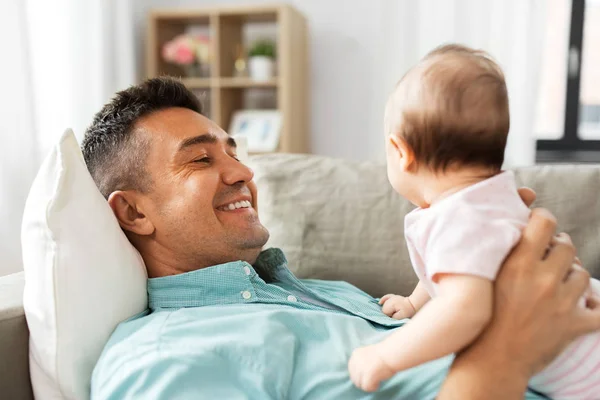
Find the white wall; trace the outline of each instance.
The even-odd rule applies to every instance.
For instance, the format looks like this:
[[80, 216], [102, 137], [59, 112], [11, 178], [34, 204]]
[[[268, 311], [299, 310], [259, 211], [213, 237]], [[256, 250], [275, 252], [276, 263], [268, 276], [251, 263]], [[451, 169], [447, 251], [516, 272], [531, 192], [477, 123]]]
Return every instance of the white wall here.
[[[383, 109], [387, 95], [394, 81], [399, 79], [401, 70], [396, 77], [384, 77], [383, 30], [384, 10], [383, 1], [360, 0], [287, 0], [304, 14], [308, 22], [310, 50], [310, 71], [311, 143], [312, 153], [356, 160], [383, 159]], [[152, 8], [195, 7], [218, 5], [257, 4], [256, 0], [135, 0], [135, 6], [137, 55], [139, 76], [143, 76], [146, 24], [146, 12]]]
[[[356, 160], [384, 160], [383, 141], [383, 111], [388, 94], [402, 75], [424, 55], [434, 47], [447, 42], [458, 42], [489, 51], [498, 61], [505, 72], [511, 105], [511, 126], [505, 160], [508, 167], [530, 165], [534, 162], [535, 144], [532, 134], [543, 32], [546, 0], [426, 0], [412, 1], [390, 0], [283, 0], [297, 8], [307, 18], [310, 38], [310, 73], [311, 141], [313, 153]], [[138, 70], [143, 71], [146, 12], [151, 8], [196, 7], [215, 5], [240, 5], [257, 4], [256, 0], [134, 0], [136, 15], [136, 34]]]

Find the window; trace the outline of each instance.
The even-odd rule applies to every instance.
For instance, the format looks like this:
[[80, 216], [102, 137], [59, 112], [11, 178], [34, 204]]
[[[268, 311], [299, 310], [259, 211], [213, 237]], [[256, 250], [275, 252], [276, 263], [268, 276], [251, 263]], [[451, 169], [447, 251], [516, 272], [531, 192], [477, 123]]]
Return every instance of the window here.
[[547, 3], [545, 40], [540, 81], [536, 114], [537, 162], [600, 162], [600, 0], [549, 0]]
[[581, 139], [588, 140], [600, 140], [600, 0], [587, 0], [585, 7], [583, 27], [582, 59], [579, 103], [580, 107], [579, 112], [579, 135]]

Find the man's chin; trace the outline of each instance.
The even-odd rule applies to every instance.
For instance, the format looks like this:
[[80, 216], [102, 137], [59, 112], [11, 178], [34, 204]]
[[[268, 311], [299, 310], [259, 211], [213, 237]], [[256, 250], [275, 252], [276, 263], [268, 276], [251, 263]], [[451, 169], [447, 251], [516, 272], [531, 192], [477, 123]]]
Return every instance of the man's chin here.
[[267, 230], [263, 227], [261, 231], [255, 234], [250, 237], [246, 237], [239, 245], [239, 249], [244, 255], [242, 260], [247, 262], [253, 265], [265, 246], [269, 238], [269, 234]]
[[245, 239], [242, 244], [242, 247], [249, 249], [262, 249], [267, 242], [270, 236], [269, 231], [263, 226], [261, 225], [252, 229], [252, 234], [248, 234], [246, 230]]

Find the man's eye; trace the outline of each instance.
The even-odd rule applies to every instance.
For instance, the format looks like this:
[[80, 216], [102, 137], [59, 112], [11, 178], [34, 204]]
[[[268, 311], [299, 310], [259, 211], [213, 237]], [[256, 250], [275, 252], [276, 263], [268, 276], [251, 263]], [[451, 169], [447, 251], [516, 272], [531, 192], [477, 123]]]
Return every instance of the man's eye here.
[[208, 157], [202, 157], [202, 158], [195, 160], [194, 159], [194, 163], [208, 163], [210, 162], [210, 158]]

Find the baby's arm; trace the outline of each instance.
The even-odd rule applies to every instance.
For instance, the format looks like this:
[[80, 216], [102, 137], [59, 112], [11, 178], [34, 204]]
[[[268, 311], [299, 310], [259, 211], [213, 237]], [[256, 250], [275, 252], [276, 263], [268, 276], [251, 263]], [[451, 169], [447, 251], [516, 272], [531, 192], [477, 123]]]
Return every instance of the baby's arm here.
[[381, 381], [389, 378], [398, 372], [458, 351], [472, 342], [483, 330], [492, 317], [492, 282], [486, 279], [467, 275], [446, 274], [439, 276], [439, 295], [429, 301], [413, 319], [378, 344], [357, 349], [353, 355], [349, 367], [353, 381], [364, 390], [375, 390]]
[[382, 307], [382, 312], [392, 318], [399, 319], [412, 318], [430, 299], [429, 294], [422, 283], [420, 281], [410, 296], [406, 297], [400, 295], [390, 294], [383, 296], [379, 302]]
[[433, 299], [407, 324], [380, 343], [374, 346], [384, 363], [396, 372], [433, 360], [458, 351], [472, 342], [483, 330], [491, 318], [492, 314], [492, 282], [483, 278], [465, 275], [446, 274], [439, 277], [439, 295]]
[[409, 297], [409, 300], [415, 309], [417, 313], [431, 298], [429, 294], [420, 280], [413, 292]]

